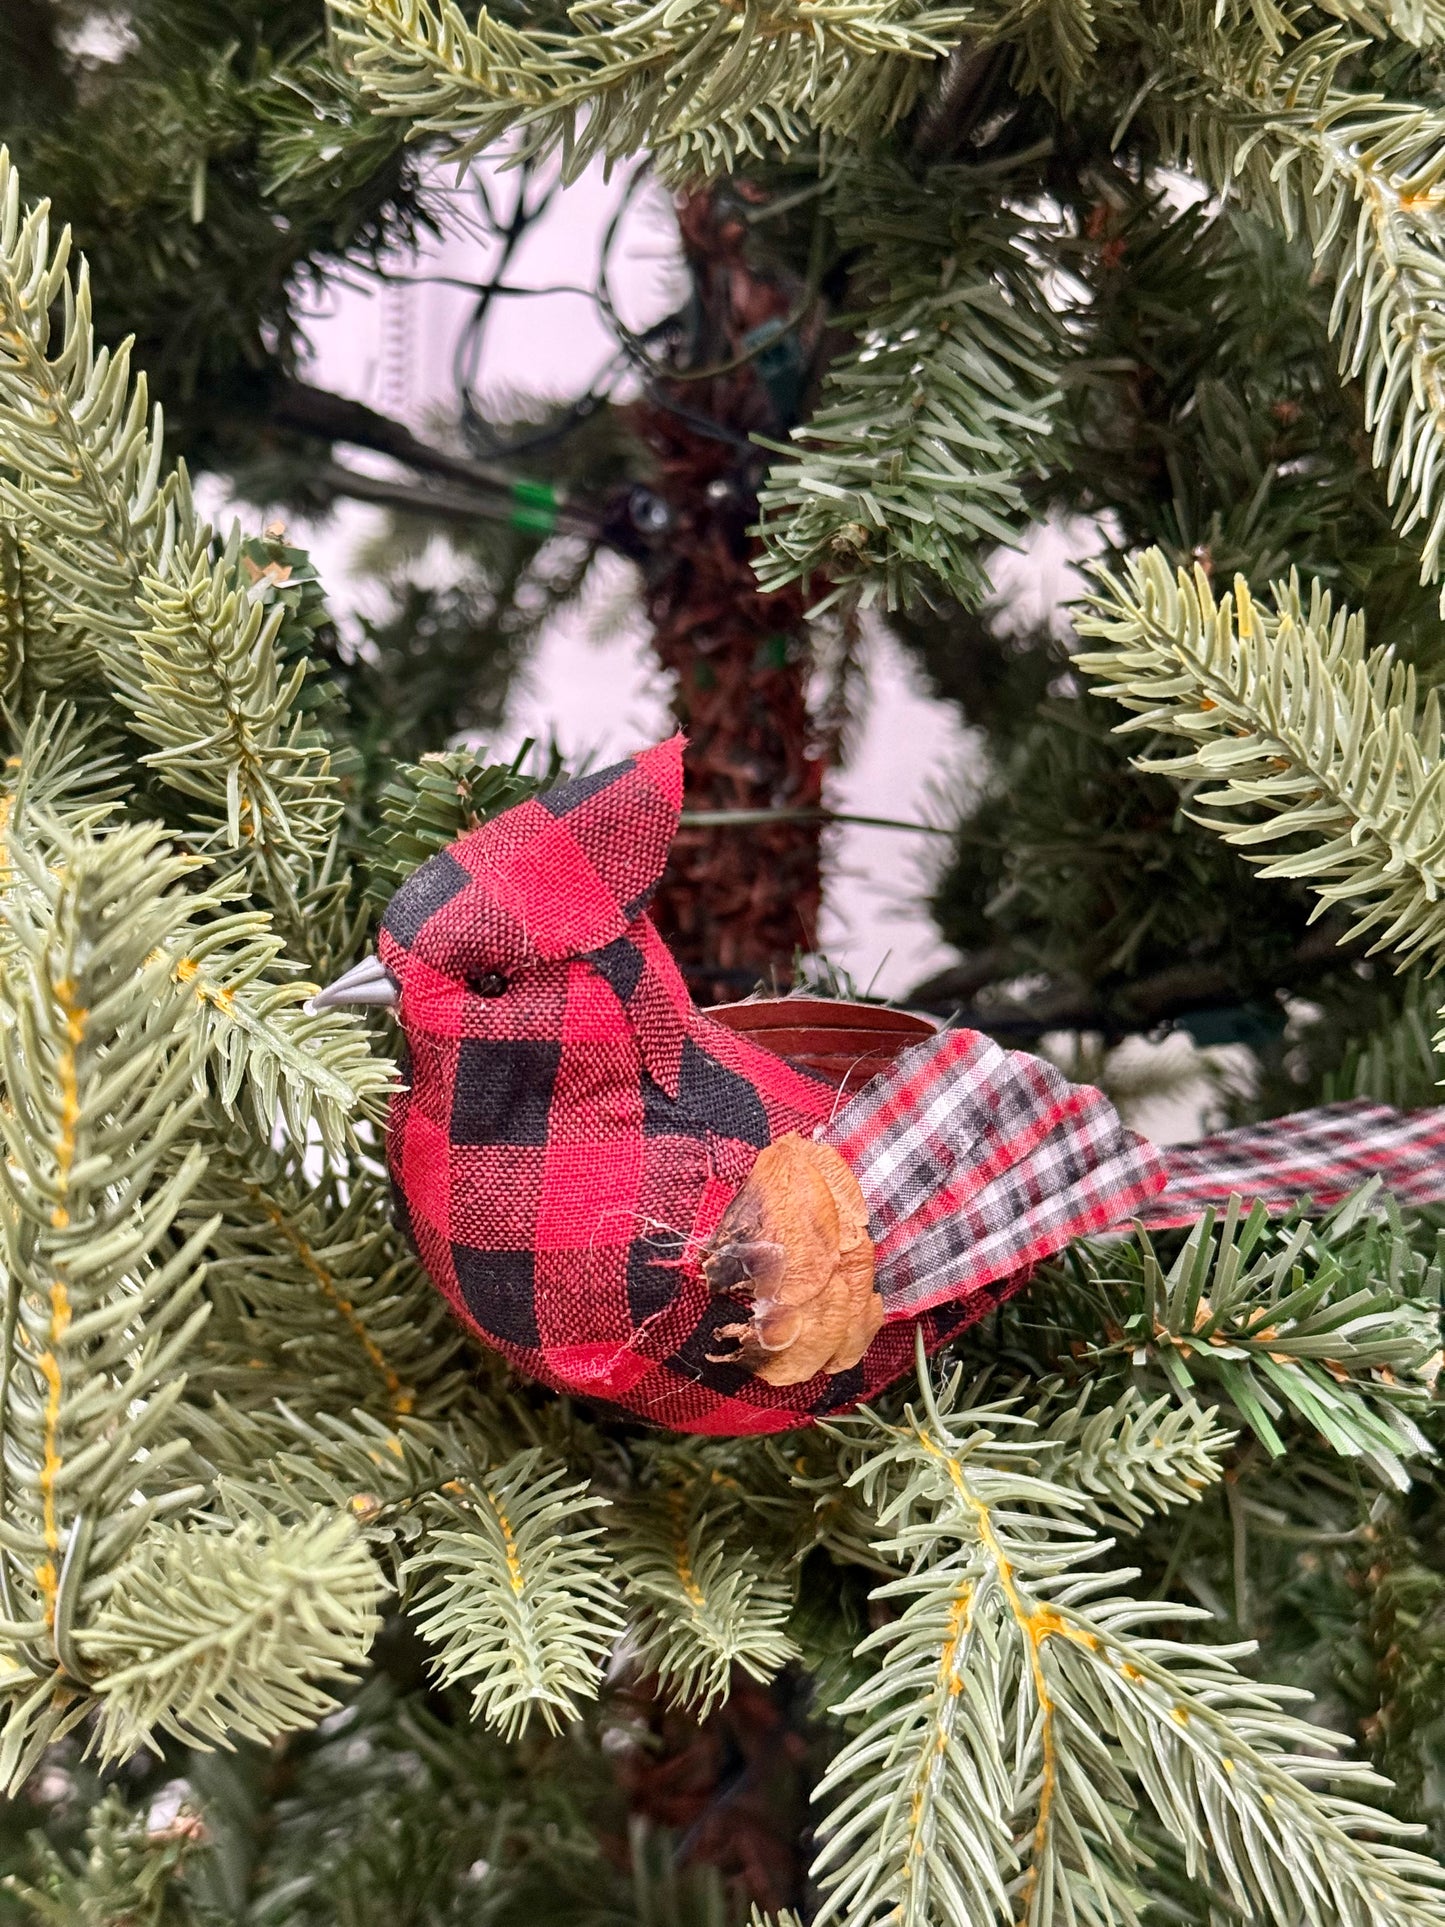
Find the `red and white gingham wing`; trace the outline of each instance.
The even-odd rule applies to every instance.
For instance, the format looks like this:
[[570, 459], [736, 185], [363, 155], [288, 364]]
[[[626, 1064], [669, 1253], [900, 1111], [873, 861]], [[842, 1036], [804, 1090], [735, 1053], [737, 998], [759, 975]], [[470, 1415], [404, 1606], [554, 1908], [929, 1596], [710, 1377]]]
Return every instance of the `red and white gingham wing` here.
[[1073, 1241], [1126, 1221], [1165, 1186], [1165, 1167], [1156, 1146], [1125, 1128], [1113, 1106], [1096, 1088], [1073, 1084], [1044, 1059], [1004, 1050], [980, 1033], [953, 1029], [906, 1051], [815, 1134], [845, 1157], [858, 1179], [869, 1208], [878, 1284], [887, 1318], [911, 1316], [1015, 1274], [1021, 1284], [1029, 1267]]

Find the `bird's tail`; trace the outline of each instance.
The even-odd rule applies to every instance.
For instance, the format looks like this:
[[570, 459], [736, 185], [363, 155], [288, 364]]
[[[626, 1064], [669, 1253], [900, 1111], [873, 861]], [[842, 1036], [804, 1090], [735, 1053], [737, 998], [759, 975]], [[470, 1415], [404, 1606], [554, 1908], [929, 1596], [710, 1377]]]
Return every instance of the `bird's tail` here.
[[1138, 1219], [1151, 1229], [1185, 1224], [1236, 1195], [1278, 1211], [1304, 1199], [1329, 1207], [1374, 1177], [1406, 1203], [1445, 1199], [1445, 1108], [1406, 1114], [1366, 1101], [1327, 1106], [1163, 1150], [1125, 1127], [1110, 1101], [1092, 1087], [1074, 1084], [1043, 1059], [1003, 1049], [979, 1033], [951, 1029], [903, 1053], [816, 1133], [844, 1156], [858, 1179], [869, 1209], [879, 1291], [887, 1317], [911, 1316], [1028, 1269], [1073, 1241]]
[[1445, 1200], [1445, 1108], [1438, 1107], [1406, 1113], [1369, 1100], [1352, 1100], [1306, 1110], [1165, 1150], [1168, 1187], [1138, 1214], [1147, 1228], [1183, 1225], [1237, 1193], [1247, 1203], [1260, 1199], [1271, 1210], [1285, 1209], [1306, 1197], [1317, 1207], [1331, 1207], [1374, 1178], [1402, 1202], [1420, 1204]]

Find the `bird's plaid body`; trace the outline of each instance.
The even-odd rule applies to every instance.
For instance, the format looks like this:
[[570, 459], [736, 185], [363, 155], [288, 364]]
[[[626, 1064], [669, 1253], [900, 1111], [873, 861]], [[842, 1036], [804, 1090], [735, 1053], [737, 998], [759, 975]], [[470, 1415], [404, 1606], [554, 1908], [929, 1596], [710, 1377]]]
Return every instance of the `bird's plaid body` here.
[[[509, 812], [418, 872], [388, 911], [379, 953], [403, 984], [401, 1015], [408, 1042], [407, 1086], [394, 1097], [388, 1148], [399, 1213], [428, 1271], [464, 1320], [522, 1370], [560, 1389], [610, 1402], [668, 1428], [728, 1433], [772, 1431], [852, 1404], [898, 1375], [912, 1356], [912, 1328], [886, 1327], [854, 1370], [800, 1386], [771, 1388], [740, 1367], [708, 1361], [718, 1327], [739, 1316], [736, 1303], [710, 1295], [697, 1255], [765, 1144], [789, 1131], [811, 1131], [830, 1115], [833, 1090], [709, 1020], [693, 1007], [680, 974], [647, 916], [639, 910], [613, 935], [619, 907], [593, 890], [592, 847], [612, 848], [615, 791], [583, 784]], [[654, 788], [675, 816], [674, 761], [654, 751], [623, 768], [631, 822], [645, 821]], [[549, 891], [571, 880], [595, 913], [559, 926], [533, 916], [528, 898], [540, 875]], [[449, 945], [510, 976], [506, 994], [482, 999], [449, 965]], [[981, 1311], [989, 1298], [941, 1309], [926, 1334], [934, 1343]], [[634, 834], [626, 894], [645, 894], [653, 848]], [[603, 935], [580, 954], [546, 953]]]
[[[775, 1431], [851, 1407], [909, 1369], [918, 1328], [931, 1349], [1024, 1283], [1031, 1266], [1070, 1241], [1148, 1211], [1170, 1223], [1169, 1156], [1125, 1129], [1103, 1095], [970, 1031], [947, 1032], [910, 1050], [850, 1100], [697, 1011], [645, 908], [667, 858], [681, 803], [680, 738], [508, 810], [429, 861], [398, 891], [384, 918], [377, 954], [398, 987], [408, 1058], [389, 1124], [388, 1151], [399, 1215], [429, 1273], [465, 1322], [521, 1370], [560, 1390], [607, 1402], [666, 1428], [724, 1435]], [[717, 1353], [750, 1306], [708, 1286], [705, 1245], [765, 1146], [792, 1131], [817, 1136], [843, 1155], [867, 1203], [884, 1322], [855, 1366], [776, 1387]], [[1249, 1147], [1224, 1139], [1202, 1157], [1176, 1154], [1185, 1218], [1248, 1182]], [[1374, 1123], [1409, 1159], [1416, 1196], [1445, 1133], [1445, 1112], [1418, 1126], [1391, 1113]], [[1291, 1161], [1277, 1123], [1268, 1136], [1273, 1168], [1308, 1190], [1308, 1151]], [[1329, 1129], [1330, 1172], [1349, 1157]], [[1390, 1149], [1370, 1167], [1390, 1176]]]

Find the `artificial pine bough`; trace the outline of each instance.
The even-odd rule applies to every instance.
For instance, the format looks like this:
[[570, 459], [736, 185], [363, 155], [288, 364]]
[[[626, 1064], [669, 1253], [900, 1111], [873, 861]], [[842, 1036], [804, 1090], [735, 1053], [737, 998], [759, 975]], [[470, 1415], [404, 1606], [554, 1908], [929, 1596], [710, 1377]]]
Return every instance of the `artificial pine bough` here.
[[[598, 1906], [608, 1874], [512, 1783], [487, 1733], [597, 1732], [617, 1683], [650, 1671], [679, 1705], [713, 1707], [736, 1681], [798, 1666], [818, 1680], [834, 1756], [819, 1788], [817, 1882], [821, 1912], [855, 1926], [1242, 1919], [1351, 1925], [1445, 1922], [1445, 1875], [1392, 1810], [1384, 1782], [1287, 1709], [1294, 1687], [1262, 1684], [1229, 1634], [1279, 1547], [1306, 1540], [1343, 1559], [1377, 1541], [1431, 1453], [1440, 1285], [1428, 1236], [1374, 1188], [1315, 1216], [1206, 1211], [1182, 1238], [1142, 1233], [1049, 1256], [1027, 1291], [876, 1410], [764, 1441], [677, 1440], [509, 1378], [442, 1308], [384, 1203], [380, 1102], [393, 1084], [390, 1045], [314, 987], [359, 955], [373, 910], [410, 867], [541, 785], [451, 752], [437, 765], [398, 766], [377, 799], [356, 785], [320, 669], [286, 645], [287, 608], [164, 464], [159, 427], [123, 351], [95, 347], [84, 275], [0, 161], [0, 657], [9, 734], [1, 807], [0, 1227], [7, 1271], [0, 1404], [0, 1767], [13, 1789], [52, 1743], [115, 1762], [149, 1748], [182, 1776], [199, 1820], [97, 1805], [80, 1860], [51, 1860], [28, 1897], [51, 1919], [376, 1918], [389, 1893], [455, 1919], [536, 1904], [527, 1848], [506, 1839], [519, 1796], [579, 1914]], [[1437, 170], [1429, 110], [1349, 94], [1351, 35], [1438, 41], [1445, 18], [1431, 5], [580, 10], [571, 27], [535, 33], [420, 0], [343, 0], [337, 29], [359, 83], [383, 111], [475, 143], [518, 129], [532, 149], [618, 156], [648, 144], [676, 175], [819, 141], [844, 170], [912, 110], [959, 42], [1013, 59], [1020, 86], [1071, 99], [1099, 61], [1128, 59], [1135, 112], [1219, 189], [1302, 224], [1336, 292], [1333, 324], [1404, 516], [1434, 569], [1441, 499], [1436, 405]], [[1169, 768], [1246, 848], [1288, 838], [1273, 862], [1347, 904], [1381, 940], [1432, 961], [1438, 950], [1437, 718], [1354, 629], [1290, 588], [1266, 616], [1150, 565], [1104, 585], [1089, 664], [1157, 733], [1185, 744]], [[1069, 371], [1015, 213], [919, 260], [860, 195], [859, 244], [890, 289], [843, 366], [814, 435], [774, 471], [765, 565], [779, 578], [827, 570], [886, 601], [933, 573], [977, 594], [968, 536], [1007, 536]], [[265, 1857], [242, 1847], [234, 1816], [263, 1797], [212, 1749], [269, 1742], [295, 1765]], [[366, 1677], [381, 1642], [412, 1636], [449, 1717]], [[385, 1821], [346, 1853], [315, 1817], [352, 1798]], [[874, 362], [896, 370], [907, 409], [878, 440]]]

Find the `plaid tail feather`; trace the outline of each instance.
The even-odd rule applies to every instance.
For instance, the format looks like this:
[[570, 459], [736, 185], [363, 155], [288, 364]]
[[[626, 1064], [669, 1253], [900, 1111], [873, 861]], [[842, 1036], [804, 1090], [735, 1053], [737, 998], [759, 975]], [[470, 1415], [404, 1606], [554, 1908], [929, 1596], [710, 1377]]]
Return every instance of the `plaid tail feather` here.
[[1367, 1100], [1351, 1100], [1224, 1132], [1190, 1144], [1169, 1147], [1163, 1152], [1168, 1188], [1137, 1214], [1147, 1228], [1160, 1229], [1190, 1223], [1209, 1207], [1221, 1207], [1237, 1192], [1246, 1204], [1260, 1199], [1272, 1210], [1285, 1209], [1306, 1198], [1319, 1207], [1333, 1206], [1373, 1177], [1402, 1202], [1418, 1204], [1445, 1200], [1445, 1107], [1407, 1113]]
[[816, 1133], [840, 1152], [859, 1179], [868, 1207], [877, 1260], [877, 1279], [887, 1317], [911, 1316], [1026, 1269], [1076, 1238], [1097, 1233], [1136, 1214], [1166, 1183], [1161, 1154], [1146, 1140], [1127, 1130], [1106, 1098], [1092, 1087], [1074, 1085], [1041, 1058], [1006, 1051], [979, 1033], [953, 1029], [905, 1052]]

